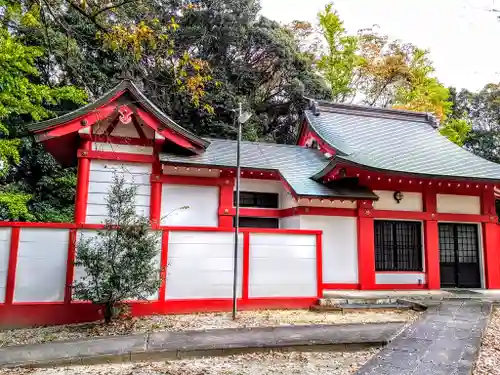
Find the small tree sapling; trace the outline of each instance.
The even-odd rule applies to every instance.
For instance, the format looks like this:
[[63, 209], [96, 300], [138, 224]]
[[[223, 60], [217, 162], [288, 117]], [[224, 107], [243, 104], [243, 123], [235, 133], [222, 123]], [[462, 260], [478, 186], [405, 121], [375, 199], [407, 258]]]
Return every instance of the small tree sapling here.
[[77, 252], [75, 266], [80, 267], [84, 270], [85, 275], [73, 283], [75, 298], [88, 301], [101, 306], [105, 322], [108, 323], [121, 312], [124, 301], [134, 299], [144, 300], [158, 291], [161, 283], [160, 270], [157, 263], [159, 255], [161, 232], [150, 230], [149, 219], [136, 213], [135, 202], [137, 187], [133, 185], [127, 186], [123, 175], [115, 173], [106, 199], [107, 207], [107, 217], [104, 223], [104, 229], [97, 231], [97, 236], [87, 237], [81, 236], [77, 244]]

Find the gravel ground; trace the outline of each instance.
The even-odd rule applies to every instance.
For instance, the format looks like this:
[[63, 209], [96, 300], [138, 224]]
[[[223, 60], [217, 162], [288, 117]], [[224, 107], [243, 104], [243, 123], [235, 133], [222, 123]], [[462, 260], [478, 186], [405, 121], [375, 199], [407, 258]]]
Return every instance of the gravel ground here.
[[257, 311], [239, 312], [237, 321], [232, 321], [229, 313], [222, 313], [177, 315], [159, 315], [141, 318], [121, 319], [107, 326], [101, 323], [56, 326], [0, 331], [0, 346], [32, 344], [61, 340], [65, 340], [110, 335], [119, 335], [142, 332], [165, 331], [200, 330], [209, 329], [247, 327], [258, 327], [288, 325], [326, 324], [387, 322], [396, 321], [406, 321], [415, 319], [419, 314], [412, 311], [402, 312], [364, 312], [343, 314], [339, 313], [320, 313], [303, 310], [268, 310], [264, 311]]
[[288, 353], [274, 352], [263, 354], [249, 354], [226, 357], [214, 357], [164, 362], [86, 366], [79, 366], [68, 368], [29, 369], [0, 370], [0, 375], [77, 375], [81, 374], [98, 375], [272, 375], [298, 374], [305, 375], [345, 375], [352, 374], [379, 350], [377, 349], [370, 349], [365, 351], [349, 352], [309, 353]]
[[482, 341], [482, 344], [479, 356], [473, 375], [500, 375], [500, 308], [495, 308], [492, 314], [485, 334]]

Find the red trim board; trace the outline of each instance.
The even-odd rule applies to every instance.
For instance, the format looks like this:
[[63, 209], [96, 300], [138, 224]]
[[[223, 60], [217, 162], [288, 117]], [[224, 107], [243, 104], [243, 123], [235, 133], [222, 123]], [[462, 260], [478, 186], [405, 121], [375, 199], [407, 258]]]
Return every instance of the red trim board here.
[[4, 304], [8, 305], [13, 303], [15, 286], [16, 274], [17, 263], [18, 257], [18, 252], [20, 236], [20, 228], [11, 228], [10, 247], [9, 258], [7, 276], [6, 285], [5, 300]]

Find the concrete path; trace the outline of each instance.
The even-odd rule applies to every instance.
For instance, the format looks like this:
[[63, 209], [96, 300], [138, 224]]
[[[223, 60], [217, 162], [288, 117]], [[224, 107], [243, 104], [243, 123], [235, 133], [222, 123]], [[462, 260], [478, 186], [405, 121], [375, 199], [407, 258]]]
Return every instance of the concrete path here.
[[114, 336], [83, 340], [54, 342], [36, 345], [16, 346], [0, 348], [0, 367], [32, 366], [33, 367], [75, 364], [90, 364], [155, 359], [160, 360], [173, 359], [193, 355], [224, 355], [247, 351], [257, 351], [264, 349], [292, 347], [296, 349], [306, 346], [319, 345], [340, 346], [336, 349], [346, 349], [346, 345], [384, 345], [404, 328], [405, 323], [381, 323], [377, 324], [356, 324], [272, 327], [264, 328], [223, 329], [200, 331], [146, 333], [126, 336]]
[[470, 375], [479, 351], [482, 335], [487, 325], [491, 309], [491, 302], [472, 300], [467, 301], [445, 301], [440, 306], [430, 308], [421, 319], [414, 323], [356, 373], [357, 375]]

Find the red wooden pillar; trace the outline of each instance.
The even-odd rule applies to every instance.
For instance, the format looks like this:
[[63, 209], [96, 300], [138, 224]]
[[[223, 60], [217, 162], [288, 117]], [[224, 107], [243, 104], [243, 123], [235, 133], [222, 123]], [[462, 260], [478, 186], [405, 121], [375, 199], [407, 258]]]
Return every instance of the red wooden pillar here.
[[86, 215], [88, 194], [89, 180], [90, 168], [90, 159], [86, 157], [87, 153], [91, 148], [91, 141], [87, 139], [82, 139], [80, 148], [82, 151], [78, 160], [77, 178], [77, 182], [75, 202], [75, 208], [74, 219], [76, 224], [81, 224], [85, 223], [86, 219]]
[[439, 237], [437, 215], [437, 198], [436, 191], [431, 189], [425, 189], [423, 196], [423, 206], [425, 212], [430, 214], [430, 218], [424, 221], [424, 231], [425, 261], [426, 281], [428, 289], [440, 289], [440, 266], [439, 243]]
[[492, 186], [488, 186], [488, 188], [483, 191], [481, 198], [481, 214], [490, 216], [490, 222], [484, 223], [482, 225], [483, 238], [484, 256], [485, 280], [485, 287], [489, 289], [500, 289], [500, 256], [499, 235], [495, 205], [495, 200], [494, 191]]
[[162, 175], [162, 166], [159, 160], [159, 151], [161, 150], [162, 144], [158, 142], [159, 143], [155, 143], [154, 150], [154, 154], [155, 160], [152, 166], [151, 190], [150, 197], [150, 222], [152, 228], [157, 228], [161, 223], [161, 212], [162, 190], [161, 173]]
[[369, 201], [360, 201], [358, 209], [358, 237], [358, 280], [361, 290], [369, 290], [375, 288], [375, 251], [374, 220], [372, 214], [373, 206], [373, 202]]
[[223, 183], [219, 185], [219, 192], [220, 196], [219, 203], [219, 227], [233, 228], [233, 210], [234, 206], [233, 202], [234, 192], [234, 184], [235, 182], [234, 177], [227, 177], [223, 179]]

